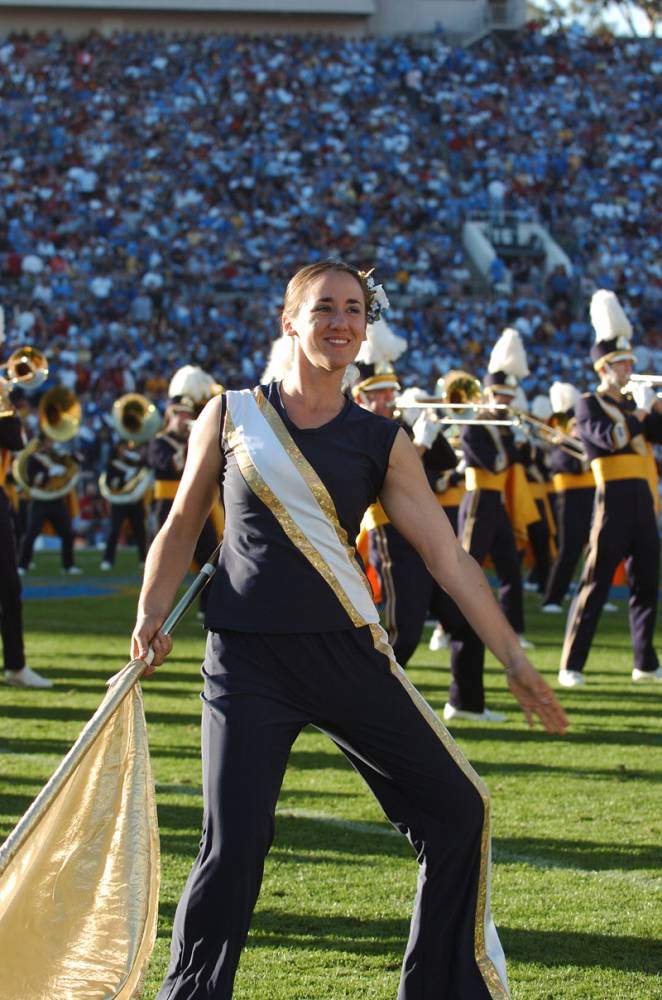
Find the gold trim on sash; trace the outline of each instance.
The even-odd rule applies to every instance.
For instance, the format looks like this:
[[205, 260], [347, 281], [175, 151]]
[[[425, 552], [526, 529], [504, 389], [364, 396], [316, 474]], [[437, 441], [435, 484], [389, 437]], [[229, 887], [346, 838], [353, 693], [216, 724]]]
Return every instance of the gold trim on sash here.
[[557, 473], [553, 475], [552, 481], [555, 492], [564, 492], [570, 490], [584, 488], [594, 488], [596, 484], [593, 472], [590, 470], [585, 472], [575, 474], [571, 473]]
[[503, 492], [506, 484], [507, 470], [499, 473], [493, 473], [483, 469], [469, 466], [465, 470], [466, 491], [471, 492], [482, 489]]
[[416, 708], [437, 736], [455, 763], [477, 791], [483, 803], [484, 815], [481, 837], [479, 876], [474, 933], [474, 952], [477, 964], [492, 1000], [509, 1000], [509, 994], [492, 960], [487, 953], [485, 934], [485, 919], [488, 902], [488, 885], [490, 861], [491, 819], [491, 800], [489, 791], [485, 783], [473, 768], [437, 715], [408, 677], [402, 667], [398, 664], [383, 628], [377, 624], [369, 626], [375, 649], [387, 657], [393, 676], [400, 682]]
[[155, 500], [174, 500], [179, 484], [180, 480], [156, 480], [154, 487], [154, 493], [153, 495]]
[[596, 485], [602, 485], [606, 482], [629, 479], [641, 479], [648, 480], [648, 468], [646, 456], [631, 454], [597, 457], [591, 461], [591, 468], [595, 477]]

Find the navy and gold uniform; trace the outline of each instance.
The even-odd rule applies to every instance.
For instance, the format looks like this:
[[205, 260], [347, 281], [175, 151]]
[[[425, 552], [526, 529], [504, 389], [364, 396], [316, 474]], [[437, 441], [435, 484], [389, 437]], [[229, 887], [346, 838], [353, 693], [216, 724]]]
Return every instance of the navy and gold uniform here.
[[465, 472], [466, 492], [460, 507], [458, 533], [463, 546], [481, 565], [491, 556], [499, 582], [499, 600], [503, 611], [514, 630], [520, 635], [524, 630], [523, 595], [520, 567], [513, 530], [504, 502], [504, 493], [508, 468], [518, 457], [513, 435], [509, 427], [472, 424], [461, 427], [461, 445], [466, 466]]
[[[436, 586], [417, 551], [391, 524], [381, 505], [377, 502], [368, 509], [362, 525], [368, 530], [369, 560], [378, 574], [381, 585], [381, 609], [385, 628], [398, 663], [404, 668], [417, 648], [433, 598]], [[440, 476], [455, 468], [459, 460], [440, 429], [430, 448], [423, 454], [422, 459], [428, 480], [433, 488]], [[407, 424], [397, 423], [409, 433]]]
[[545, 593], [550, 570], [552, 541], [556, 533], [556, 529], [548, 500], [549, 487], [551, 478], [548, 454], [548, 449], [531, 442], [527, 442], [519, 446], [519, 459], [524, 466], [529, 489], [539, 514], [538, 520], [532, 522], [526, 527], [533, 558], [533, 564], [528, 578], [530, 583], [534, 584], [541, 595]]
[[[144, 564], [146, 552], [145, 503], [142, 497], [128, 503], [110, 502], [111, 525], [103, 557], [104, 568], [114, 563], [117, 544], [123, 524], [128, 520], [132, 533], [132, 537], [138, 551], [139, 561]], [[106, 483], [111, 493], [118, 494], [139, 474], [145, 463], [145, 450], [137, 446], [131, 446], [126, 442], [121, 442], [113, 449], [106, 468]]]
[[[149, 442], [147, 454], [147, 463], [155, 474], [154, 495], [154, 506], [157, 530], [164, 524], [171, 509], [185, 464], [188, 439], [188, 432], [174, 433], [166, 429], [158, 434]], [[218, 543], [218, 533], [211, 516], [206, 520], [195, 547], [194, 556], [195, 561], [200, 567], [208, 560]], [[201, 615], [204, 615], [209, 597], [208, 587], [201, 592], [199, 602]], [[173, 407], [179, 408], [180, 404], [175, 403]], [[182, 409], [178, 412], [190, 412]]]
[[[364, 510], [378, 498], [399, 424], [367, 412], [348, 398], [339, 414], [321, 427], [300, 429], [287, 417], [275, 382], [256, 393], [226, 393], [223, 412], [247, 414], [249, 396], [286, 451], [277, 471], [280, 493], [262, 478], [259, 463], [247, 465], [243, 424], [221, 417], [222, 487], [227, 519], [224, 542], [207, 609], [208, 642], [204, 666], [202, 740], [205, 813], [201, 846], [175, 915], [170, 967], [158, 1000], [228, 1000], [261, 883], [265, 857], [273, 841], [276, 804], [291, 747], [304, 726], [312, 724], [328, 735], [368, 784], [390, 820], [413, 844], [421, 869], [399, 995], [404, 1000], [431, 1000], [433, 995], [508, 1000], [502, 950], [489, 914], [489, 797], [444, 728], [393, 659], [391, 647], [374, 639], [384, 634], [360, 577], [354, 583], [366, 601], [371, 623], [347, 609], [342, 590], [326, 574], [328, 564], [307, 533], [288, 521], [287, 507], [295, 480], [315, 481], [315, 493], [295, 508], [302, 524], [308, 517], [331, 528], [333, 539], [355, 539]], [[262, 443], [260, 422], [250, 411], [250, 440]], [[348, 576], [357, 570], [350, 557]]]
[[23, 669], [25, 665], [22, 616], [21, 583], [17, 569], [15, 537], [9, 501], [4, 489], [5, 480], [11, 461], [12, 453], [21, 450], [24, 444], [20, 419], [13, 415], [0, 417], [0, 552], [2, 552], [2, 570], [0, 574], [0, 629], [3, 649], [4, 667], [6, 671], [18, 671]]
[[569, 612], [561, 661], [561, 671], [581, 673], [584, 668], [603, 606], [607, 598], [615, 570], [625, 558], [630, 591], [629, 614], [635, 669], [652, 675], [659, 666], [653, 643], [658, 598], [660, 543], [650, 478], [650, 455], [647, 442], [662, 443], [662, 416], [654, 412], [648, 414], [642, 423], [635, 414], [635, 402], [623, 396], [617, 401], [602, 392], [582, 396], [576, 406], [577, 427], [596, 481], [595, 500], [588, 552], [578, 591]]
[[550, 455], [552, 479], [556, 499], [557, 537], [557, 554], [551, 569], [543, 599], [543, 608], [559, 609], [566, 594], [583, 550], [588, 543], [595, 492], [595, 480], [588, 462], [574, 457], [558, 446], [553, 446]]
[[[436, 475], [428, 477], [435, 494], [447, 517], [456, 536], [458, 532], [459, 512], [461, 502], [465, 492], [464, 468], [458, 470], [457, 466], [444, 471], [438, 471]], [[452, 599], [433, 579], [433, 587], [430, 602], [430, 616], [439, 622], [444, 632], [449, 633], [462, 618], [461, 613]], [[455, 455], [456, 464], [459, 461]]]
[[[50, 522], [55, 533], [61, 540], [61, 555], [62, 567], [65, 572], [80, 573], [80, 569], [74, 567], [74, 535], [69, 504], [67, 496], [55, 496], [51, 499], [31, 497], [29, 504], [26, 533], [22, 544], [19, 563], [21, 570], [26, 571], [29, 567], [35, 542], [46, 522]], [[63, 475], [62, 455], [58, 453], [56, 444], [45, 438], [30, 456], [27, 463], [27, 479], [30, 485], [46, 493]]]

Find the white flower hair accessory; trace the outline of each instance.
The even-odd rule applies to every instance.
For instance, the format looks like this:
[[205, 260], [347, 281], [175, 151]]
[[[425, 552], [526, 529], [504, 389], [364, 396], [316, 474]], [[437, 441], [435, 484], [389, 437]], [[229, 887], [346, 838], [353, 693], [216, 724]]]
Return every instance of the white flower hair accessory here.
[[377, 322], [380, 318], [383, 312], [387, 310], [390, 304], [387, 296], [382, 284], [377, 284], [374, 279], [373, 274], [374, 269], [366, 272], [362, 271], [358, 272], [366, 287], [367, 293], [367, 323], [371, 324]]

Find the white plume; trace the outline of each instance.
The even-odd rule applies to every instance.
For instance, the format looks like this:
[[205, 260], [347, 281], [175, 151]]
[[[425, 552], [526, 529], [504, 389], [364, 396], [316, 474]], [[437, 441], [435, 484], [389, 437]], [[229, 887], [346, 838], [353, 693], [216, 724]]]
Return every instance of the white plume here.
[[580, 392], [572, 383], [555, 382], [550, 386], [549, 397], [553, 413], [565, 412], [575, 407], [580, 396]]
[[597, 342], [607, 341], [621, 337], [629, 341], [632, 336], [632, 326], [624, 312], [617, 297], [613, 291], [601, 289], [593, 294], [590, 305], [590, 319], [595, 331]]
[[168, 396], [172, 398], [178, 396], [185, 396], [197, 403], [207, 401], [213, 394], [213, 388], [216, 384], [212, 376], [203, 371], [199, 366], [187, 365], [180, 368], [173, 376], [168, 387]]
[[521, 379], [527, 376], [529, 372], [525, 350], [519, 332], [512, 328], [505, 328], [492, 350], [488, 366], [488, 372], [493, 373], [502, 371], [513, 376], [517, 379]]
[[294, 337], [284, 333], [272, 343], [267, 365], [260, 379], [262, 385], [275, 381], [281, 381], [292, 367], [294, 355]]
[[396, 335], [386, 321], [381, 318], [372, 324], [368, 324], [366, 329], [367, 339], [363, 342], [356, 358], [357, 363], [374, 364], [382, 362], [393, 362], [407, 349], [407, 340]]
[[552, 414], [552, 406], [550, 400], [547, 395], [539, 394], [533, 398], [531, 405], [531, 414], [538, 419], [546, 421]]

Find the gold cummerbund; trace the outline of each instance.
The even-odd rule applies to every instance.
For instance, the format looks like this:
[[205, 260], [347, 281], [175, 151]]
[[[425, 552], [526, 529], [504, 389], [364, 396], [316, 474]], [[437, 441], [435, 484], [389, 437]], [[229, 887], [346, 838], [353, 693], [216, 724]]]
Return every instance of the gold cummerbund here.
[[462, 498], [466, 492], [464, 486], [453, 486], [455, 487], [450, 487], [442, 493], [436, 494], [437, 500], [442, 507], [456, 507], [460, 505]]
[[595, 478], [593, 472], [590, 470], [579, 474], [565, 473], [560, 473], [554, 474], [552, 479], [555, 492], [563, 492], [574, 489], [595, 487]]
[[489, 472], [477, 467], [467, 467], [465, 473], [466, 489], [468, 492], [478, 490], [490, 490], [503, 492], [506, 484], [507, 471], [496, 473]]
[[361, 524], [362, 529], [369, 530], [379, 527], [390, 522], [390, 521], [380, 502], [378, 501], [367, 509], [363, 517]]
[[606, 482], [618, 480], [633, 479], [639, 479], [648, 480], [648, 462], [645, 456], [634, 454], [599, 457], [591, 460], [591, 468], [594, 474], [597, 486]]
[[154, 500], [171, 500], [175, 497], [179, 484], [179, 480], [156, 480], [154, 487]]
[[544, 500], [547, 496], [549, 492], [549, 487], [547, 483], [534, 481], [530, 481], [528, 482], [530, 493], [535, 500]]

